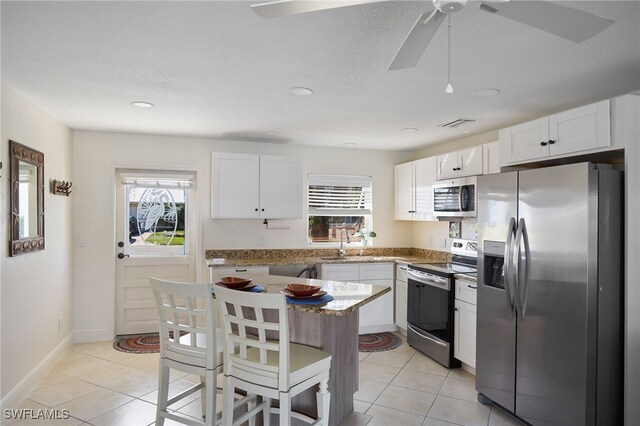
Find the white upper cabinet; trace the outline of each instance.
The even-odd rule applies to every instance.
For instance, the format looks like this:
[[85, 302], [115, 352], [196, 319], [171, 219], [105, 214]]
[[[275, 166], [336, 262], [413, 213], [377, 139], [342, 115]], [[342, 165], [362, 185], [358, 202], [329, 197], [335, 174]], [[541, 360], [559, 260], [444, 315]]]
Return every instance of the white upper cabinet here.
[[483, 151], [482, 146], [477, 146], [437, 156], [437, 180], [441, 180], [455, 178], [479, 175], [483, 175]]
[[248, 154], [224, 153], [212, 153], [212, 219], [255, 219], [259, 218], [280, 219], [302, 218], [302, 174], [301, 163], [297, 158], [280, 156], [263, 156]]
[[500, 167], [499, 156], [500, 146], [498, 141], [494, 142], [483, 144], [483, 174], [489, 174], [500, 173]]
[[433, 213], [433, 185], [436, 180], [436, 157], [430, 157], [407, 163], [396, 165], [394, 169], [395, 179], [395, 220], [419, 220], [423, 221], [434, 220]]
[[500, 150], [500, 164], [505, 165], [564, 156], [575, 153], [585, 153], [589, 151], [605, 149], [611, 145], [610, 130], [610, 101], [606, 100], [597, 103], [563, 112], [500, 130], [499, 134]]
[[410, 162], [394, 166], [395, 186], [395, 220], [412, 220], [415, 207], [414, 169], [413, 162]]

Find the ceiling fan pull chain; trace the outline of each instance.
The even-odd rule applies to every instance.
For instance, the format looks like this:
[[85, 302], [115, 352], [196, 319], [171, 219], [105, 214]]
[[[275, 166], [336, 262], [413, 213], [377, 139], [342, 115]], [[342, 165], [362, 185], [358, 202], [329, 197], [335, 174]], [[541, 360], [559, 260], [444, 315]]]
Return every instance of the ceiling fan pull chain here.
[[454, 93], [453, 92], [453, 88], [451, 84], [451, 39], [450, 34], [451, 32], [450, 27], [451, 14], [447, 14], [448, 20], [448, 83], [445, 90], [445, 93], [450, 94]]

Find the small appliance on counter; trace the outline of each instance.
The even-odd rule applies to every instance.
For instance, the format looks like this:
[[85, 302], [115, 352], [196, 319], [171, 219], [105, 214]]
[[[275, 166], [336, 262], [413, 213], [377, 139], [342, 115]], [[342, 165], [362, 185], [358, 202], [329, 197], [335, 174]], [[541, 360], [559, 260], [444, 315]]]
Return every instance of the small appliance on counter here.
[[454, 283], [456, 274], [463, 274], [471, 276], [476, 275], [477, 247], [476, 241], [453, 239], [451, 252], [453, 256], [451, 262], [423, 264], [410, 264], [407, 269], [408, 283], [407, 334], [407, 340], [410, 345], [448, 368], [460, 366], [460, 362], [453, 358], [454, 303]]

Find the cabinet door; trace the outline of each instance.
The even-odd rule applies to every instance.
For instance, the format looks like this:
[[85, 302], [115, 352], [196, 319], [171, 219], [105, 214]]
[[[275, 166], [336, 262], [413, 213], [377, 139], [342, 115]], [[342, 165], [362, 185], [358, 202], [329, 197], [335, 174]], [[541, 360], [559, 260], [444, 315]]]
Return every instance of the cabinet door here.
[[395, 220], [413, 220], [414, 204], [414, 165], [413, 161], [408, 163], [401, 164], [394, 166], [395, 188]]
[[260, 217], [272, 219], [293, 219], [302, 217], [302, 170], [300, 160], [294, 157], [280, 156], [260, 156]]
[[483, 174], [489, 174], [500, 173], [499, 148], [499, 141], [488, 143], [483, 145]]
[[546, 144], [549, 139], [549, 122], [547, 117], [524, 123], [508, 128], [499, 130], [500, 154], [500, 160], [501, 164], [506, 164], [543, 158], [549, 156], [549, 146]]
[[610, 146], [610, 108], [609, 99], [600, 102], [549, 116], [550, 135], [549, 146], [550, 155], [559, 155]]
[[454, 357], [474, 368], [475, 368], [476, 348], [476, 306], [456, 299], [455, 301], [454, 324]]
[[437, 180], [441, 180], [445, 179], [454, 178], [458, 176], [458, 171], [459, 165], [458, 163], [457, 152], [452, 152], [445, 154], [437, 156]]
[[408, 287], [407, 283], [396, 279], [396, 285], [395, 289], [396, 293], [395, 306], [395, 322], [397, 326], [405, 330], [407, 329], [407, 314], [408, 292]]
[[212, 218], [259, 218], [259, 156], [254, 155], [227, 153], [212, 153]]
[[434, 216], [433, 195], [433, 185], [436, 181], [436, 157], [428, 157], [414, 162], [414, 180], [415, 198], [414, 219], [426, 221], [431, 220], [437, 220]]
[[475, 176], [483, 174], [483, 150], [481, 146], [478, 146], [458, 151], [458, 162], [460, 170], [457, 172], [459, 177]]
[[396, 330], [394, 319], [393, 279], [388, 279], [376, 280], [371, 279], [369, 280], [360, 282], [368, 284], [382, 285], [391, 287], [392, 291], [387, 293], [371, 302], [363, 306], [359, 310], [359, 333], [364, 334], [377, 332], [394, 331]]
[[364, 264], [359, 264], [359, 282], [366, 282], [380, 280], [386, 280], [390, 279], [393, 280], [394, 276], [394, 263], [368, 263]]

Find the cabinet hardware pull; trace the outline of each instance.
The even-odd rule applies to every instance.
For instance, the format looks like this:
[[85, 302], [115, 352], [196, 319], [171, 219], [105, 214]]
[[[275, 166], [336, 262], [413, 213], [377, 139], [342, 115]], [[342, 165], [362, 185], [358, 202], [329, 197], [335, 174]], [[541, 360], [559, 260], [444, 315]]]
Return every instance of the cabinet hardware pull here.
[[261, 211], [264, 211], [266, 209], [262, 208]]
[[258, 208], [255, 208], [256, 213], [258, 210]]
[[247, 272], [247, 269], [236, 269], [235, 272]]
[[542, 141], [541, 143], [540, 141], [540, 145], [543, 146], [547, 146], [547, 142]]
[[477, 286], [468, 285], [467, 287], [473, 289], [477, 289]]
[[556, 141], [554, 140], [550, 140], [549, 139], [548, 144], [551, 145], [555, 144]]

